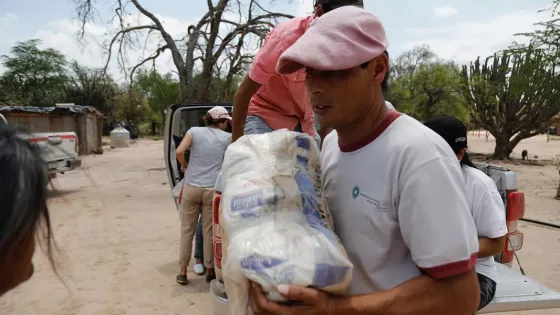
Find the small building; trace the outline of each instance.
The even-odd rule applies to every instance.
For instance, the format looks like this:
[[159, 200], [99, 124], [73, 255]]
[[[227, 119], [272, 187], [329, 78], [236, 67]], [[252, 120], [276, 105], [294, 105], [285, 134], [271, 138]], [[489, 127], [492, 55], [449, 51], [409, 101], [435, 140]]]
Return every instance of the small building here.
[[23, 126], [29, 133], [52, 132], [75, 132], [78, 138], [79, 152], [80, 155], [86, 155], [99, 150], [102, 146], [103, 114], [91, 106], [84, 106], [69, 104], [64, 104], [51, 107], [0, 106], [0, 112], [6, 119], [8, 124]]

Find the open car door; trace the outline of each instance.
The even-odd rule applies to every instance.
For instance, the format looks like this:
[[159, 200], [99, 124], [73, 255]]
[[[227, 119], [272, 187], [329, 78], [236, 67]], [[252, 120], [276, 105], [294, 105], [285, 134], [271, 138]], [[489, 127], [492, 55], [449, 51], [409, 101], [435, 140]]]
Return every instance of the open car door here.
[[[203, 119], [209, 109], [215, 106], [222, 106], [231, 112], [233, 105], [230, 103], [221, 104], [193, 103], [191, 104], [176, 104], [169, 107], [166, 114], [166, 118], [164, 130], [164, 157], [168, 175], [168, 180], [171, 190], [182, 180], [184, 175], [175, 154], [176, 149], [179, 145], [187, 131], [193, 127], [200, 127], [205, 126]], [[178, 198], [174, 196], [176, 205], [178, 205]], [[232, 130], [225, 130], [230, 132]]]
[[[497, 263], [498, 275], [497, 293], [492, 303], [478, 313], [480, 314], [541, 309], [560, 308], [560, 294], [555, 292], [505, 265]], [[198, 104], [194, 103], [185, 105], [173, 105], [169, 107], [166, 117], [164, 138], [165, 142], [164, 149], [164, 156], [168, 174], [169, 183], [171, 191], [178, 184], [183, 177], [175, 152], [183, 137], [189, 128], [205, 125], [202, 119], [209, 109], [215, 106], [222, 106], [231, 111], [233, 104]], [[219, 292], [212, 290], [214, 303], [221, 305], [214, 305], [215, 313], [220, 315], [229, 313], [227, 299], [222, 298]], [[176, 204], [178, 199], [174, 196]]]

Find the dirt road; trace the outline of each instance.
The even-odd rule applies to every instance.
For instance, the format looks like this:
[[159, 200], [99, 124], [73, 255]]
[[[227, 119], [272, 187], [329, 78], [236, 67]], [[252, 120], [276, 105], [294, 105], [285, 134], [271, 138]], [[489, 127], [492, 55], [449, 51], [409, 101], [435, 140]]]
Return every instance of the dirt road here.
[[113, 315], [132, 314], [136, 315], [171, 314], [212, 314], [209, 302], [208, 287], [203, 279], [191, 275], [192, 286], [182, 287], [175, 283], [175, 275], [177, 271], [179, 226], [178, 215], [171, 197], [162, 155], [163, 141], [139, 141], [132, 148], [110, 151], [101, 156], [89, 156], [84, 161], [87, 170], [67, 173], [56, 180], [58, 191], [50, 203], [56, 237], [63, 257], [59, 267], [62, 279], [66, 282], [68, 289], [53, 274], [42, 253], [35, 253], [36, 274], [30, 281], [0, 300], [0, 314], [53, 314], [61, 315], [104, 314]]
[[[50, 200], [54, 229], [62, 257], [58, 269], [67, 287], [55, 276], [42, 253], [38, 251], [35, 256], [36, 274], [29, 282], [0, 299], [0, 314], [89, 315], [121, 315], [190, 314], [211, 315], [212, 311], [207, 285], [203, 279], [190, 274], [192, 285], [185, 287], [178, 286], [174, 278], [177, 271], [179, 225], [178, 216], [170, 193], [162, 155], [162, 141], [141, 140], [130, 148], [110, 151], [100, 156], [91, 156], [84, 159], [85, 171], [75, 171], [60, 176], [56, 181], [57, 191]], [[523, 266], [530, 276], [560, 291], [560, 232], [523, 223], [522, 228], [526, 236], [524, 248], [520, 256]], [[560, 202], [548, 202], [548, 190], [542, 188], [546, 193], [530, 193], [528, 197], [529, 214], [554, 219], [560, 208]], [[528, 189], [537, 184], [522, 181], [530, 178], [533, 171], [520, 170], [520, 182]], [[527, 315], [553, 315], [560, 311], [513, 313]]]

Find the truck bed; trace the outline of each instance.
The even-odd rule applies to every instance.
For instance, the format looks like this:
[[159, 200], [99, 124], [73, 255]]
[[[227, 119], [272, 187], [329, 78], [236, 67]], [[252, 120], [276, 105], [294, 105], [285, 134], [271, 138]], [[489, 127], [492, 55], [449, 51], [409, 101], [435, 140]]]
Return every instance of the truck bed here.
[[517, 271], [502, 264], [496, 263], [498, 273], [497, 290], [496, 295], [491, 304], [478, 313], [481, 314], [498, 312], [517, 311], [543, 309], [560, 308], [560, 293], [555, 292], [548, 288], [541, 285], [535, 281], [523, 275]]

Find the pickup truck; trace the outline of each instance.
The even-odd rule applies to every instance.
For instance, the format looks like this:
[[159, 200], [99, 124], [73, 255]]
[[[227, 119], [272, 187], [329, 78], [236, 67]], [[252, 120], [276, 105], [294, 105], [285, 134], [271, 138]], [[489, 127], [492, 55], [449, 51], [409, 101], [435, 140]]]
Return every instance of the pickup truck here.
[[[52, 133], [34, 133], [27, 139], [30, 141], [38, 144], [41, 149], [43, 158], [47, 162], [49, 178], [57, 177], [55, 176], [59, 173], [65, 174], [64, 172], [69, 171], [81, 166], [81, 160], [78, 156], [78, 146], [77, 137], [74, 132], [56, 132]], [[8, 123], [4, 116], [0, 113], [0, 124], [6, 124]]]
[[[496, 166], [478, 163], [477, 167], [482, 170], [495, 181], [502, 196], [506, 209], [506, 218], [509, 232], [507, 244], [502, 253], [496, 256], [498, 277], [497, 293], [492, 303], [478, 313], [479, 314], [514, 311], [560, 308], [560, 294], [546, 287], [515, 270], [511, 267], [517, 251], [521, 250], [523, 245], [523, 233], [518, 230], [518, 221], [525, 215], [525, 198], [523, 193], [517, 189], [516, 174], [508, 169]], [[166, 119], [164, 141], [164, 157], [167, 169], [170, 188], [171, 191], [183, 177], [175, 153], [176, 148], [189, 128], [203, 125], [202, 118], [212, 106], [219, 105], [231, 110], [233, 104], [177, 104], [169, 107]], [[221, 271], [222, 253], [221, 230], [219, 223], [220, 186], [218, 181], [215, 197], [214, 206], [213, 228], [214, 234], [214, 252], [217, 275], [217, 279], [211, 283], [210, 290], [216, 315], [228, 315], [228, 301], [224, 286]]]

